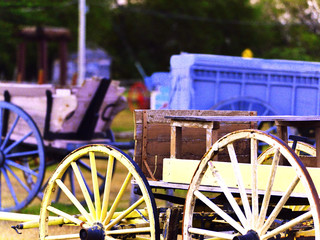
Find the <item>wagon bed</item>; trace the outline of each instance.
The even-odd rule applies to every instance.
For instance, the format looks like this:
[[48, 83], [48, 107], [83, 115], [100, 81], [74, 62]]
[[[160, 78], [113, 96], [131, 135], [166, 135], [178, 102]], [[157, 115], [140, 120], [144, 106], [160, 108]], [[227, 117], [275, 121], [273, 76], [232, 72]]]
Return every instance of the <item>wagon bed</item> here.
[[[118, 82], [106, 79], [92, 78], [85, 81], [83, 85], [69, 88], [57, 87], [49, 84], [43, 85], [4, 83], [0, 83], [0, 106], [0, 129], [1, 137], [0, 141], [1, 163], [0, 185], [2, 194], [0, 196], [0, 209], [6, 211], [20, 210], [32, 201], [35, 196], [42, 198], [46, 182], [42, 185], [46, 167], [60, 162], [63, 157], [75, 149], [88, 144], [108, 144], [125, 149], [133, 149], [133, 142], [116, 142], [111, 129], [111, 123], [115, 116], [126, 107], [126, 100], [122, 95], [124, 88], [120, 87]], [[61, 178], [64, 182], [68, 183], [75, 193], [77, 188], [73, 183], [73, 171], [69, 171]], [[83, 162], [82, 167], [82, 172], [92, 170], [89, 166]], [[61, 198], [58, 192], [56, 202]], [[99, 175], [102, 182], [105, 176]]]
[[[99, 78], [86, 79], [82, 86], [67, 87], [61, 88], [50, 84], [38, 85], [32, 84], [0, 83], [0, 100], [4, 100], [12, 103], [20, 107], [29, 114], [34, 121], [43, 137], [45, 145], [60, 148], [66, 148], [66, 142], [62, 140], [78, 140], [90, 140], [94, 138], [106, 138], [106, 134], [110, 129], [112, 121], [116, 115], [126, 107], [126, 100], [122, 95], [125, 89], [119, 86], [119, 81], [102, 80]], [[16, 139], [24, 135], [26, 131], [22, 125], [17, 128], [12, 138]], [[34, 141], [31, 137], [26, 141]], [[14, 121], [9, 118], [9, 124]]]

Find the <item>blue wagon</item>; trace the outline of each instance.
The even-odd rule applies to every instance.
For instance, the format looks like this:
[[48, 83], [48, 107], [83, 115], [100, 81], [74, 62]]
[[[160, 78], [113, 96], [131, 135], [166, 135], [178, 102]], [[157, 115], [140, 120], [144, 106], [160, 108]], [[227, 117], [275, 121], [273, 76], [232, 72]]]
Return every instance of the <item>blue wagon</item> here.
[[170, 62], [171, 68], [172, 86], [170, 104], [170, 109], [190, 109], [243, 110], [254, 110], [258, 112], [258, 115], [273, 115], [277, 114], [288, 115], [320, 115], [320, 63], [302, 61], [280, 60], [270, 60], [254, 58], [248, 58], [202, 54], [190, 54], [184, 53], [179, 55], [173, 55]]

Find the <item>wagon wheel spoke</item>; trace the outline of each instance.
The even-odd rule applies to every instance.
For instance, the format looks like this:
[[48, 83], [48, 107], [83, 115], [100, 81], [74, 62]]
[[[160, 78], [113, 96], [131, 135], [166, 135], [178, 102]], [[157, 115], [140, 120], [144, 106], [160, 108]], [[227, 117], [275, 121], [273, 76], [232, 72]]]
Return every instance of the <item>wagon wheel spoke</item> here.
[[[212, 163], [212, 161], [209, 161], [208, 164], [212, 174], [217, 180], [219, 185], [220, 185], [223, 192], [231, 206], [235, 212], [240, 221], [242, 225], [246, 228], [248, 223], [246, 218], [243, 213], [236, 201], [232, 195], [227, 185], [219, 173], [215, 168]], [[197, 191], [197, 192], [194, 193], [197, 197], [205, 203], [209, 203], [208, 200], [204, 195]], [[244, 232], [244, 228], [238, 226], [238, 224], [233, 223], [232, 225], [240, 232]], [[225, 217], [229, 217], [229, 215], [223, 216], [221, 215], [225, 213], [220, 208], [219, 210], [220, 214], [218, 213], [220, 216], [226, 220]], [[215, 210], [216, 208], [218, 210], [216, 204], [214, 207], [215, 209], [211, 208], [214, 206], [212, 205], [208, 205], [206, 206], [210, 207], [213, 211], [218, 212]], [[229, 221], [233, 221], [230, 218]]]
[[95, 156], [93, 152], [89, 152], [89, 156], [92, 175], [92, 181], [94, 193], [95, 206], [96, 212], [96, 218], [97, 220], [101, 213], [101, 203], [100, 196], [99, 185], [97, 175], [97, 170], [96, 165]]
[[4, 166], [6, 170], [10, 172], [10, 173], [20, 184], [28, 193], [30, 190], [31, 189], [27, 186], [28, 185], [24, 183], [23, 180], [20, 179], [16, 174], [9, 166], [6, 165]]
[[18, 140], [15, 141], [10, 145], [6, 148], [5, 148], [3, 152], [7, 154], [8, 153], [13, 149], [16, 147], [29, 137], [34, 133], [31, 131], [30, 131]]
[[[83, 161], [81, 160], [77, 161], [79, 162], [79, 166], [80, 166], [89, 171], [91, 171], [91, 167]], [[98, 170], [97, 175], [99, 179], [104, 179], [105, 175], [104, 177], [103, 174], [101, 174]]]
[[9, 140], [11, 135], [13, 132], [13, 131], [17, 125], [18, 121], [19, 121], [20, 117], [21, 116], [17, 115], [11, 127], [4, 140], [1, 146], [1, 151], [2, 149], [3, 151], [6, 146]]
[[11, 153], [7, 154], [7, 157], [10, 158], [22, 157], [26, 157], [36, 155], [40, 154], [39, 153], [39, 151], [37, 150], [33, 150], [31, 151], [27, 151], [15, 153]]
[[297, 176], [292, 182], [282, 197], [273, 210], [264, 224], [260, 230], [261, 235], [262, 234], [266, 232], [268, 230], [272, 223], [276, 218], [294, 190], [299, 182], [300, 180]]
[[257, 150], [258, 152], [257, 145], [257, 141], [255, 138], [251, 138], [250, 141], [250, 154], [251, 160], [250, 158], [251, 164], [251, 176], [252, 198], [252, 214], [251, 225], [255, 224], [257, 222], [259, 213], [259, 205], [258, 186], [258, 178], [257, 173], [258, 175], [257, 168], [258, 164], [257, 157]]
[[[79, 168], [80, 173], [83, 177], [84, 183], [86, 186], [90, 196], [91, 196], [91, 199], [94, 199], [94, 190], [92, 186], [87, 183], [89, 181], [83, 176], [90, 174], [92, 170], [90, 163], [87, 159], [89, 159], [89, 156], [84, 156], [76, 162]], [[71, 187], [71, 191], [84, 205], [85, 201], [85, 200], [81, 194], [79, 194], [77, 183], [74, 182], [74, 169], [70, 168], [65, 172], [65, 173], [63, 177], [62, 176], [62, 181], [66, 184]], [[105, 174], [104, 176], [103, 172], [98, 169], [96, 170], [97, 174], [97, 179], [99, 183], [99, 192], [102, 193], [104, 188]], [[55, 201], [56, 202], [64, 201], [64, 199], [61, 199], [61, 190], [59, 189], [56, 194]]]
[[9, 189], [11, 196], [13, 199], [16, 205], [19, 203], [18, 199], [10, 179], [8, 176], [8, 175], [5, 169], [1, 169], [1, 171], [6, 181], [6, 183]]
[[64, 184], [60, 179], [57, 179], [55, 182], [62, 190], [71, 201], [74, 205], [85, 218], [91, 223], [93, 222], [93, 220], [92, 218], [81, 204], [77, 199], [71, 192]]
[[[273, 160], [271, 168], [270, 173], [267, 184], [266, 189], [263, 200], [261, 208], [261, 210], [258, 222], [258, 227], [260, 228], [264, 222], [267, 214], [267, 210], [270, 202], [272, 188], [273, 186], [276, 174], [277, 167], [279, 163], [280, 159], [280, 153], [277, 149], [274, 155], [274, 160]], [[281, 208], [283, 207], [282, 205]]]
[[[105, 185], [103, 197], [103, 201], [102, 210], [100, 218], [100, 221], [104, 221], [106, 217], [106, 214], [108, 210], [109, 203], [109, 199], [111, 188], [112, 177], [114, 168], [113, 169], [114, 163], [114, 156], [109, 156], [108, 163], [108, 164], [105, 181]], [[122, 187], [121, 189], [119, 192], [123, 191], [122, 190]], [[124, 189], [123, 190], [124, 192]]]
[[297, 217], [286, 223], [271, 231], [266, 234], [261, 236], [261, 239], [268, 239], [277, 235], [280, 233], [284, 232], [289, 229], [304, 221], [305, 220], [309, 219], [313, 216], [312, 215], [311, 211], [309, 211], [303, 214], [298, 217]]
[[7, 102], [0, 102], [0, 130], [1, 134], [0, 149], [0, 166], [2, 174], [0, 178], [1, 192], [1, 202], [0, 211], [18, 211], [30, 203], [40, 190], [44, 175], [45, 167], [44, 147], [41, 135], [37, 127], [31, 117], [19, 107]]
[[241, 173], [237, 157], [233, 144], [228, 144], [227, 146], [230, 159], [232, 163], [233, 168], [239, 189], [241, 198], [247, 219], [250, 220], [252, 216], [251, 208], [249, 202], [248, 197], [246, 193], [245, 187]]
[[105, 224], [108, 224], [112, 218], [112, 217], [116, 210], [128, 186], [132, 177], [132, 174], [130, 173], [128, 173], [126, 177], [126, 178], [122, 184], [122, 185], [111, 207], [108, 213], [107, 214], [106, 218], [102, 218]]
[[[61, 188], [58, 188], [54, 202], [55, 202], [55, 203], [59, 201], [61, 194], [62, 191]], [[61, 181], [64, 182], [66, 178], [68, 170], [67, 171], [64, 175], [63, 173], [63, 176], [61, 177]]]
[[[51, 239], [68, 238], [74, 236], [79, 236], [79, 228], [88, 231], [99, 228], [98, 232], [105, 235], [104, 239], [119, 239], [136, 237], [142, 239], [146, 238], [150, 239], [159, 240], [159, 228], [154, 199], [146, 180], [137, 166], [131, 159], [123, 153], [109, 146], [101, 145], [91, 145], [79, 149], [68, 155], [62, 162], [49, 181], [44, 198], [42, 203], [40, 215], [40, 239]], [[78, 227], [68, 228], [68, 234], [64, 235], [60, 235], [50, 232], [50, 225], [55, 224], [45, 220], [49, 213], [61, 216]], [[75, 208], [72, 213], [71, 210], [62, 210], [55, 206], [51, 206], [51, 200], [55, 194], [51, 191], [61, 187], [61, 195], [66, 195]], [[63, 181], [61, 177], [68, 169], [72, 169], [74, 176], [74, 184], [80, 188], [81, 194], [85, 200], [85, 207], [83, 207], [76, 197]], [[136, 181], [141, 190], [142, 196], [138, 201], [128, 206], [128, 189], [132, 180]], [[89, 176], [84, 174], [81, 170], [83, 164], [79, 160], [88, 157], [89, 165], [91, 170]], [[99, 188], [99, 175], [97, 169], [104, 175], [104, 193], [100, 195]], [[91, 198], [88, 186], [93, 185], [93, 199]], [[116, 162], [119, 169], [114, 167]]]
[[[315, 147], [309, 144], [303, 142], [297, 141], [295, 151], [298, 156], [302, 156], [300, 155], [307, 156], [311, 156], [315, 157], [316, 155], [316, 151]], [[272, 158], [275, 157], [276, 153], [276, 149], [272, 147], [271, 147], [267, 149], [259, 156], [259, 161], [258, 159], [259, 164], [263, 164]], [[297, 205], [299, 206], [286, 206], [289, 208], [293, 210], [300, 211], [304, 211], [308, 209], [310, 207], [306, 205], [300, 205], [302, 206]], [[288, 144], [291, 148], [293, 144], [293, 141], [289, 141]]]
[[[315, 239], [319, 240], [319, 226], [320, 204], [316, 190], [310, 176], [297, 155], [281, 140], [258, 130], [241, 130], [229, 134], [219, 139], [203, 157], [196, 171], [190, 184], [186, 199], [183, 221], [183, 239], [193, 239], [195, 235], [200, 235], [201, 239], [217, 238], [226, 239], [237, 239], [239, 235], [250, 238], [266, 240], [281, 234], [296, 234], [295, 229], [300, 229], [300, 235], [313, 229]], [[309, 202], [311, 210], [301, 210], [288, 215], [288, 209], [289, 199], [293, 204], [297, 197]], [[271, 147], [268, 154], [263, 153], [262, 156], [268, 157], [268, 163], [264, 163], [258, 156], [258, 145], [262, 142]], [[285, 158], [292, 168], [280, 165], [280, 158]], [[213, 225], [205, 222], [209, 215]], [[203, 184], [212, 186], [200, 190]], [[199, 203], [198, 199], [205, 204], [206, 208]], [[283, 179], [284, 171], [288, 171], [287, 175]]]
[[6, 163], [8, 165], [16, 168], [22, 171], [27, 174], [30, 174], [34, 176], [38, 176], [38, 173], [34, 171], [26, 166], [21, 165], [13, 161], [9, 160], [7, 160]]

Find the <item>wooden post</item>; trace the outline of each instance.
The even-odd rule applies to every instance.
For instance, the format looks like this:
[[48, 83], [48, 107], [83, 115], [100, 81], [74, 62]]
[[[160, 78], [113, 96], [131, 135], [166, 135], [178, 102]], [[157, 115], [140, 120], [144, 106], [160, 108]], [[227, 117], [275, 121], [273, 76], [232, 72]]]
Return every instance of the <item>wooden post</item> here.
[[206, 151], [208, 151], [212, 145], [214, 141], [218, 140], [218, 134], [215, 130], [219, 129], [220, 125], [219, 122], [213, 121], [195, 121], [175, 120], [171, 119], [171, 123], [170, 152], [170, 157], [173, 158], [181, 158], [182, 148], [182, 127], [197, 128], [202, 128], [206, 129]]
[[17, 82], [20, 83], [24, 80], [25, 76], [25, 58], [26, 48], [26, 44], [23, 38], [23, 41], [19, 44], [18, 48], [17, 59], [17, 66], [18, 70], [17, 77]]
[[317, 160], [316, 166], [319, 167], [320, 167], [320, 127], [316, 127], [315, 130], [316, 147], [316, 162]]
[[47, 82], [47, 43], [45, 39], [40, 39], [38, 42], [38, 80], [38, 84], [42, 84]]
[[170, 158], [180, 158], [182, 150], [181, 151], [182, 145], [182, 127], [176, 126], [171, 125], [171, 129], [170, 150]]
[[59, 47], [60, 65], [60, 71], [59, 82], [61, 86], [62, 86], [66, 85], [67, 73], [67, 57], [68, 53], [67, 48], [67, 43], [65, 39], [61, 39], [59, 43]]

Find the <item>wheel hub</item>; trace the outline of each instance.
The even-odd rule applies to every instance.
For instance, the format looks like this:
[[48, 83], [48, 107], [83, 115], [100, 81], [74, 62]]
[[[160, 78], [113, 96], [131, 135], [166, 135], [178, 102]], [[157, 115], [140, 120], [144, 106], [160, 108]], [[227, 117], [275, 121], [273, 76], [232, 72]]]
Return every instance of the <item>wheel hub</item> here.
[[0, 167], [2, 167], [4, 165], [5, 161], [5, 155], [1, 150], [0, 153]]
[[258, 232], [256, 232], [253, 230], [249, 230], [247, 233], [247, 234], [239, 236], [236, 236], [232, 239], [235, 240], [258, 240], [260, 239], [257, 233]]
[[105, 234], [103, 226], [101, 223], [95, 223], [94, 226], [93, 226], [89, 228], [84, 228], [80, 230], [80, 239], [83, 240], [104, 240], [105, 238]]

